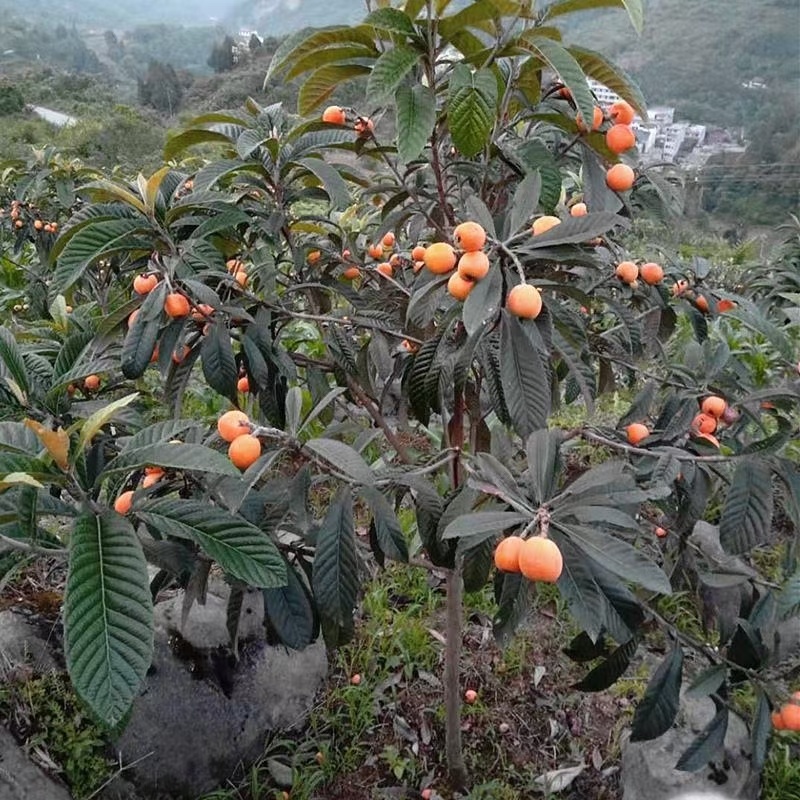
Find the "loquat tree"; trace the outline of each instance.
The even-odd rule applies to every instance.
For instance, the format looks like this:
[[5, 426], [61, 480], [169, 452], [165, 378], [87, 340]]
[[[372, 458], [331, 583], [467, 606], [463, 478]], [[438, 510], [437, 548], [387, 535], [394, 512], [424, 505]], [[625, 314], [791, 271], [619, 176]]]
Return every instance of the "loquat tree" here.
[[[789, 700], [782, 666], [771, 663], [775, 625], [800, 607], [795, 538], [782, 587], [764, 579], [738, 558], [771, 538], [778, 510], [796, 532], [800, 521], [800, 473], [797, 466], [798, 383], [792, 360], [798, 323], [762, 294], [721, 290], [704, 264], [633, 258], [621, 243], [639, 203], [671, 202], [673, 186], [660, 174], [637, 167], [630, 123], [646, 106], [634, 82], [597, 52], [563, 42], [559, 18], [592, 7], [623, 6], [637, 30], [643, 18], [640, 0], [553, 3], [538, 12], [529, 1], [478, 0], [452, 11], [448, 1], [411, 0], [373, 10], [358, 26], [329, 28], [289, 38], [275, 54], [267, 78], [300, 79], [298, 115], [277, 104], [198, 116], [168, 142], [163, 169], [132, 181], [63, 167], [51, 153], [34, 169], [18, 163], [5, 176], [3, 234], [37, 297], [0, 331], [0, 544], [64, 557], [70, 563], [63, 617], [68, 670], [79, 695], [110, 727], [121, 723], [143, 682], [152, 654], [152, 598], [167, 584], [202, 586], [215, 562], [232, 583], [229, 620], [234, 643], [243, 587], [260, 587], [271, 637], [299, 650], [321, 635], [332, 649], [350, 640], [360, 592], [357, 524], [367, 524], [373, 558], [408, 562], [411, 546], [448, 577], [444, 695], [447, 765], [455, 789], [469, 785], [460, 742], [462, 594], [494, 582], [496, 638], [506, 644], [524, 616], [536, 581], [554, 582], [582, 630], [567, 654], [593, 665], [578, 688], [604, 690], [623, 674], [652, 625], [664, 630], [670, 647], [635, 714], [633, 738], [655, 738], [671, 727], [678, 710], [685, 647], [709, 662], [694, 688], [714, 699], [719, 713], [679, 761], [680, 769], [697, 770], [717, 755], [732, 707], [730, 692], [745, 681], [754, 686], [753, 762], [764, 765], [772, 705]], [[746, 584], [739, 616], [718, 621], [718, 647], [694, 640], [657, 609], [683, 579], [710, 586]], [[599, 396], [626, 387], [636, 396], [616, 427], [548, 427], [554, 411], [574, 404], [590, 415]], [[570, 453], [581, 443], [615, 455], [577, 476], [569, 469]], [[341, 83], [366, 79], [365, 108], [334, 106]], [[598, 107], [586, 80], [595, 77], [624, 99], [607, 111]], [[748, 336], [769, 342], [773, 360], [765, 366], [736, 347]], [[0, 303], [16, 310], [20, 286], [7, 286]], [[214, 425], [186, 411], [201, 396]], [[400, 525], [399, 510], [413, 510], [413, 532]], [[37, 227], [45, 208], [57, 228]], [[69, 518], [56, 533], [47, 518]], [[149, 581], [147, 560], [160, 568]]]

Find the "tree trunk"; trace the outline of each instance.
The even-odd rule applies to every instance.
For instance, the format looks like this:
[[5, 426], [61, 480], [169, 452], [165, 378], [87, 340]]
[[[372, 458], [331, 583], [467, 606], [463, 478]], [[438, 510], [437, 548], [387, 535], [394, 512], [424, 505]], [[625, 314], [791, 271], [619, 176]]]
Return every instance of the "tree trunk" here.
[[462, 645], [462, 610], [463, 588], [461, 559], [457, 559], [455, 566], [448, 574], [446, 587], [447, 591], [446, 606], [446, 642], [444, 672], [444, 686], [446, 717], [446, 752], [449, 777], [453, 788], [460, 791], [467, 788], [468, 775], [463, 756], [461, 732], [461, 703], [460, 660]]

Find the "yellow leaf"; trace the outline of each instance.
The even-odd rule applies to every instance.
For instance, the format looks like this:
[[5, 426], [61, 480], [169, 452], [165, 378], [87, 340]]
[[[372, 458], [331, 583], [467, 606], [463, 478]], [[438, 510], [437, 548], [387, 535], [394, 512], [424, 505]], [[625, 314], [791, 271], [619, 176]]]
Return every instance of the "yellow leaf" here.
[[24, 424], [35, 433], [60, 469], [65, 470], [69, 467], [69, 434], [61, 427], [54, 431], [46, 427], [37, 421], [30, 419], [25, 419]]
[[43, 485], [27, 473], [15, 472], [6, 474], [0, 481], [0, 490], [16, 485], [27, 485], [36, 488], [44, 488]]
[[78, 449], [82, 450], [98, 431], [114, 417], [118, 411], [131, 403], [140, 395], [136, 392], [112, 402], [87, 418], [83, 425], [78, 444]]

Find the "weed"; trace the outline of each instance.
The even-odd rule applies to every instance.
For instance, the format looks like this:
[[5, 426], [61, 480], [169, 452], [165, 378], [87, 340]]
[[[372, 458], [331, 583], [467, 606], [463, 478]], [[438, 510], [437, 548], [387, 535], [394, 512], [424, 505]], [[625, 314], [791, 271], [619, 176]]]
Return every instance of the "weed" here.
[[50, 673], [25, 681], [8, 682], [0, 691], [0, 717], [10, 720], [11, 729], [26, 733], [27, 747], [45, 752], [50, 760], [59, 766], [76, 800], [87, 797], [109, 778], [116, 764], [108, 757], [107, 742], [103, 730], [92, 720], [75, 693], [66, 675]]
[[775, 741], [772, 746], [764, 769], [762, 791], [762, 800], [800, 800], [800, 748], [798, 744], [796, 734], [782, 734], [781, 739], [791, 737], [792, 741]]

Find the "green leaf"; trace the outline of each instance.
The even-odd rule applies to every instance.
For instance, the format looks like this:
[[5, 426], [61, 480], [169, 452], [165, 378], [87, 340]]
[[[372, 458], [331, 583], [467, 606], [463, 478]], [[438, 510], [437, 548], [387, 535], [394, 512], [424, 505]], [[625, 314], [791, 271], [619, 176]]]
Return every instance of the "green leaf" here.
[[583, 691], [593, 692], [606, 690], [620, 678], [628, 668], [630, 662], [638, 647], [638, 637], [633, 637], [613, 651], [606, 659], [593, 669], [579, 682], [573, 687]]
[[286, 564], [273, 542], [263, 531], [238, 516], [234, 516], [205, 502], [177, 499], [169, 497], [148, 501], [134, 508], [138, 518], [165, 536], [174, 536], [194, 541], [229, 574], [250, 585], [262, 588], [275, 588], [286, 584]]
[[387, 557], [400, 562], [407, 563], [409, 558], [408, 547], [402, 528], [395, 512], [388, 500], [379, 490], [372, 487], [365, 486], [360, 490], [369, 504], [373, 514], [376, 535], [379, 548]]
[[709, 761], [715, 760], [723, 747], [728, 723], [728, 709], [718, 702], [718, 712], [682, 755], [675, 766], [675, 770], [690, 772], [694, 772], [704, 768]]
[[670, 653], [658, 667], [650, 680], [644, 695], [635, 712], [630, 740], [634, 742], [650, 740], [659, 737], [669, 729], [677, 716], [682, 676], [683, 654], [680, 644], [676, 644]]
[[[49, 297], [53, 300], [57, 295], [65, 293], [82, 275], [85, 270], [97, 260], [120, 251], [134, 251], [139, 250], [147, 252], [152, 251], [154, 231], [147, 231], [145, 219], [124, 219], [102, 220], [86, 226], [70, 239], [59, 256], [49, 289]], [[134, 233], [150, 233], [150, 237], [135, 237]]]
[[377, 9], [368, 14], [363, 21], [364, 25], [369, 25], [380, 30], [398, 34], [410, 37], [417, 35], [417, 32], [410, 17], [401, 10], [389, 7]]
[[705, 697], [718, 692], [719, 689], [727, 678], [728, 668], [727, 664], [717, 664], [706, 669], [698, 675], [687, 690], [686, 695], [693, 698]]
[[164, 443], [179, 436], [189, 429], [201, 430], [206, 427], [195, 421], [183, 419], [184, 420], [169, 420], [158, 422], [141, 429], [128, 438], [118, 440], [122, 453], [149, 445]]
[[12, 332], [4, 326], [0, 326], [0, 382], [5, 383], [22, 404], [26, 402], [25, 398], [30, 391], [29, 380], [26, 367], [20, 350]]
[[510, 207], [506, 237], [510, 237], [520, 232], [528, 223], [533, 216], [538, 205], [542, 186], [542, 178], [538, 170], [527, 174], [517, 186]]
[[634, 29], [641, 34], [644, 22], [644, 12], [642, 0], [558, 0], [546, 7], [544, 15], [546, 21], [558, 16], [585, 10], [603, 8], [624, 8], [627, 12]]
[[755, 685], [757, 701], [751, 728], [751, 762], [754, 770], [760, 773], [765, 765], [769, 740], [772, 729], [769, 701], [761, 686]]
[[379, 104], [391, 96], [401, 84], [420, 58], [420, 53], [416, 50], [406, 46], [399, 45], [387, 50], [374, 63], [367, 85], [366, 93], [372, 102]]
[[[442, 535], [442, 539], [449, 539], [463, 537], [474, 539], [481, 537], [499, 536], [504, 530], [531, 521], [528, 516], [516, 512], [494, 511], [487, 511], [483, 512], [472, 512], [456, 518], [446, 526]], [[473, 540], [472, 545], [478, 542]]]
[[495, 112], [497, 101], [497, 84], [493, 73], [487, 69], [482, 69], [472, 72], [469, 67], [463, 64], [459, 64], [454, 67], [450, 80], [447, 107], [448, 126], [455, 146], [465, 157], [470, 158], [478, 154], [487, 143], [495, 120]]
[[347, 185], [336, 168], [321, 158], [304, 158], [297, 161], [319, 179], [334, 208], [343, 209], [350, 205], [351, 199]]
[[285, 646], [297, 650], [301, 650], [313, 642], [318, 632], [318, 626], [312, 600], [302, 580], [295, 569], [288, 565], [286, 567], [287, 582], [285, 586], [263, 590], [266, 618], [271, 629]]
[[778, 613], [784, 618], [788, 617], [792, 612], [800, 606], [800, 571], [796, 571], [785, 583], [777, 599]]
[[230, 336], [227, 326], [220, 324], [211, 324], [208, 333], [204, 336], [201, 348], [202, 366], [203, 373], [210, 387], [222, 395], [235, 402], [237, 394], [236, 386], [238, 374]]
[[720, 519], [720, 542], [727, 553], [738, 554], [745, 553], [768, 538], [771, 528], [773, 513], [773, 494], [770, 467], [761, 459], [745, 459], [738, 464], [724, 503]]
[[560, 430], [554, 430], [540, 429], [532, 433], [528, 438], [526, 448], [528, 468], [528, 478], [535, 503], [540, 506], [550, 499], [556, 489], [561, 460], [560, 455], [560, 446], [564, 439], [564, 433]]
[[532, 28], [529, 35], [524, 34], [521, 38], [521, 44], [530, 48], [533, 53], [539, 57], [555, 71], [570, 91], [582, 118], [588, 125], [593, 118], [595, 103], [587, 83], [583, 70], [572, 54], [562, 45], [551, 39], [536, 34], [536, 28]]
[[351, 623], [358, 593], [358, 561], [355, 541], [351, 490], [344, 486], [331, 504], [317, 534], [317, 542], [312, 575], [312, 583], [319, 613], [338, 626], [346, 627]]
[[175, 443], [157, 443], [127, 450], [108, 463], [102, 474], [102, 479], [117, 472], [128, 472], [140, 469], [148, 465], [159, 466], [170, 469], [193, 471], [240, 477], [241, 473], [224, 454], [199, 444], [177, 442]]
[[374, 484], [375, 474], [360, 454], [347, 444], [330, 438], [319, 438], [306, 441], [305, 447], [322, 460], [357, 483], [367, 486]]
[[5, 421], [0, 423], [0, 451], [5, 450], [11, 450], [23, 454], [34, 456], [38, 453], [41, 447], [41, 442], [34, 432], [22, 422], [13, 422]]
[[628, 102], [643, 119], [647, 119], [647, 110], [646, 101], [641, 91], [634, 81], [619, 67], [611, 63], [601, 54], [594, 51], [576, 46], [571, 46], [567, 49], [573, 55], [587, 77], [595, 79]]
[[167, 288], [166, 282], [162, 281], [146, 297], [140, 308], [139, 313], [127, 333], [123, 343], [121, 359], [121, 368], [124, 376], [133, 379], [140, 377], [144, 372], [151, 360], [159, 334]]
[[501, 582], [498, 603], [498, 609], [493, 619], [493, 633], [496, 640], [501, 647], [506, 647], [511, 641], [516, 629], [525, 616], [528, 608], [531, 582], [519, 573], [509, 573], [498, 577]]
[[470, 336], [485, 328], [494, 321], [502, 304], [503, 277], [501, 269], [496, 265], [491, 267], [488, 274], [474, 286], [463, 305], [462, 310], [462, 319], [468, 335]]
[[131, 524], [115, 512], [102, 515], [86, 514], [77, 519], [70, 543], [70, 560], [64, 606], [64, 640], [67, 668], [76, 691], [98, 717], [109, 727], [115, 727], [123, 720], [142, 685], [151, 663], [153, 650], [153, 614], [146, 564], [142, 550]]
[[494, 542], [490, 537], [474, 544], [468, 539], [460, 539], [457, 551], [457, 558], [462, 555], [462, 578], [465, 592], [476, 592], [483, 588], [489, 577], [493, 564]]
[[433, 92], [426, 86], [416, 85], [412, 87], [400, 86], [395, 93], [395, 99], [397, 119], [397, 143], [398, 155], [403, 162], [407, 163], [419, 157], [425, 148], [436, 124], [436, 101]]
[[306, 80], [301, 87], [298, 96], [298, 112], [305, 117], [326, 101], [338, 86], [354, 78], [370, 74], [371, 70], [367, 65], [347, 64], [332, 64], [316, 69]]
[[504, 311], [501, 317], [500, 348], [501, 355], [500, 372], [505, 402], [514, 428], [521, 437], [526, 438], [534, 431], [545, 427], [550, 410], [551, 394], [549, 378], [540, 354], [531, 342], [518, 318]]
[[597, 236], [603, 235], [617, 226], [627, 226], [626, 221], [617, 214], [605, 211], [595, 212], [579, 217], [569, 217], [546, 232], [530, 237], [525, 244], [525, 249], [533, 251], [539, 248], [552, 247], [567, 244], [579, 244], [584, 243]]

